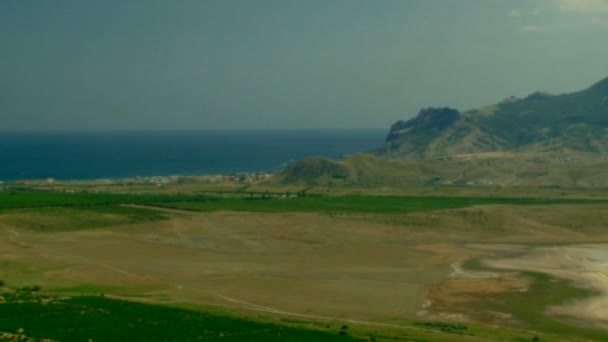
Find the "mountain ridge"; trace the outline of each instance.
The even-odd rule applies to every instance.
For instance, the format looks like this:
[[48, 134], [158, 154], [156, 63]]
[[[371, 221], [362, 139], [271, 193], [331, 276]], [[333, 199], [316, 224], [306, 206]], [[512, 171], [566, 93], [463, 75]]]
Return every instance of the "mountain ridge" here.
[[585, 89], [577, 92], [555, 95], [542, 92], [535, 92], [522, 99], [510, 97], [496, 104], [461, 112], [451, 108], [424, 108], [412, 119], [397, 122], [391, 126], [384, 145], [375, 152], [380, 155], [402, 158], [430, 158], [439, 156], [491, 152], [549, 152], [572, 151], [598, 153], [608, 153], [608, 78], [604, 78]]
[[354, 154], [338, 162], [321, 158], [309, 158], [292, 163], [273, 179], [278, 182], [321, 185], [400, 186], [448, 185], [550, 187], [608, 187], [608, 77], [583, 90], [566, 94], [554, 95], [542, 92], [535, 92], [523, 98], [509, 97], [499, 103], [462, 112], [448, 107], [422, 109], [415, 118], [398, 121], [391, 125], [384, 144], [369, 153]]

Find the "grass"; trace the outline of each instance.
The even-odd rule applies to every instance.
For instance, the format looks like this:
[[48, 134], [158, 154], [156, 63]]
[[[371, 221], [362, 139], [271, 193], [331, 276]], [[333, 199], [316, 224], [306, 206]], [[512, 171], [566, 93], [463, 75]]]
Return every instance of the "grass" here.
[[169, 218], [168, 215], [154, 210], [121, 206], [125, 204], [162, 204], [169, 201], [196, 201], [206, 199], [206, 196], [196, 195], [154, 195], [132, 194], [96, 193], [81, 192], [77, 193], [39, 191], [16, 191], [0, 191], [0, 217], [14, 226], [39, 231], [66, 231], [98, 228], [164, 220]]
[[88, 210], [92, 212], [116, 214], [122, 215], [127, 214], [135, 219], [150, 218], [151, 213], [140, 210], [118, 206], [122, 204], [133, 204], [152, 205], [197, 211], [223, 211], [282, 212], [344, 212], [381, 213], [405, 213], [430, 210], [462, 208], [470, 206], [499, 204], [510, 205], [592, 204], [608, 203], [608, 200], [594, 199], [511, 197], [457, 197], [419, 196], [385, 196], [363, 195], [325, 196], [316, 195], [293, 198], [279, 198], [279, 193], [267, 193], [262, 197], [247, 197], [247, 193], [236, 192], [237, 197], [215, 197], [204, 195], [176, 195], [93, 193], [71, 193], [36, 191], [0, 191], [0, 214], [9, 209], [58, 207], [67, 207]]
[[[0, 331], [15, 333], [37, 339], [47, 338], [64, 341], [231, 341], [342, 341], [405, 341], [450, 342], [475, 340], [484, 341], [500, 340], [505, 341], [535, 341], [531, 333], [470, 324], [428, 321], [420, 322], [402, 322], [403, 329], [393, 330], [366, 328], [362, 326], [353, 327], [340, 321], [320, 322], [288, 318], [268, 320], [262, 317], [257, 320], [245, 319], [219, 312], [145, 304], [107, 298], [103, 296], [82, 296], [61, 299], [40, 293], [33, 287], [26, 287], [13, 291], [0, 288], [0, 295], [8, 302], [0, 305]], [[551, 341], [565, 341], [560, 338]]]
[[39, 207], [81, 207], [126, 204], [137, 204], [160, 203], [175, 201], [193, 201], [204, 200], [208, 196], [196, 195], [169, 195], [147, 194], [134, 194], [100, 193], [76, 192], [75, 193], [42, 191], [0, 191], [0, 209], [30, 208]]
[[21, 296], [18, 301], [13, 301], [0, 305], [0, 331], [15, 332], [23, 328], [24, 334], [30, 337], [47, 338], [64, 341], [195, 341], [199, 340], [214, 341], [357, 341], [349, 336], [340, 336], [338, 332], [326, 332], [258, 322], [226, 316], [175, 308], [136, 303], [110, 299], [99, 296], [77, 297], [69, 299], [45, 301], [40, 299], [26, 300]]
[[539, 205], [608, 203], [608, 200], [594, 199], [487, 197], [392, 196], [355, 195], [325, 196], [316, 195], [292, 198], [280, 198], [277, 193], [265, 193], [259, 196], [235, 193], [226, 197], [214, 197], [203, 195], [153, 195], [97, 193], [71, 193], [32, 191], [16, 192], [0, 192], [0, 217], [14, 226], [39, 231], [64, 231], [90, 229], [157, 221], [168, 219], [170, 215], [151, 209], [126, 207], [122, 204], [139, 204], [201, 212], [228, 211], [276, 213], [281, 212], [317, 212], [329, 214], [354, 213], [389, 214], [404, 214], [424, 211], [454, 209], [480, 205]]
[[18, 228], [24, 228], [36, 231], [49, 232], [69, 231], [98, 228], [164, 220], [169, 218], [169, 215], [153, 210], [129, 207], [125, 207], [117, 205], [104, 205], [102, 206], [78, 207], [42, 207], [30, 208], [8, 209], [0, 210], [0, 215], [5, 214], [6, 215], [3, 220]]
[[[596, 291], [574, 287], [571, 282], [553, 277], [543, 273], [533, 272], [520, 272], [526, 276], [532, 278], [531, 287], [525, 292], [519, 292], [513, 291], [496, 296], [486, 297], [475, 305], [474, 309], [506, 312], [512, 315], [523, 327], [566, 337], [590, 339], [600, 341], [608, 341], [608, 337], [605, 332], [577, 325], [581, 322], [568, 322], [565, 317], [551, 316], [546, 313], [547, 308], [575, 300], [587, 298], [596, 294]], [[477, 259], [472, 259], [463, 264], [465, 268], [474, 270], [487, 271], [498, 271], [485, 266]]]
[[527, 327], [563, 336], [569, 336], [604, 341], [608, 341], [606, 332], [594, 330], [588, 327], [584, 328], [579, 325], [569, 324], [562, 318], [546, 314], [546, 308], [579, 299], [586, 298], [596, 293], [589, 290], [573, 287], [570, 282], [552, 277], [545, 274], [532, 272], [521, 272], [527, 276], [533, 278], [533, 283], [527, 293], [511, 292], [489, 300], [483, 304], [482, 308], [510, 313]]

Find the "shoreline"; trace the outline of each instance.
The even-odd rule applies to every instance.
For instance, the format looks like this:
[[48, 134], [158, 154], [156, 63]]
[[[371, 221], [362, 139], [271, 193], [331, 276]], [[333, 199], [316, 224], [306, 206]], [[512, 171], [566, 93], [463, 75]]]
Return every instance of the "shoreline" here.
[[168, 185], [192, 182], [206, 184], [216, 184], [240, 182], [249, 183], [266, 180], [281, 171], [279, 169], [274, 171], [253, 171], [222, 173], [208, 174], [185, 174], [163, 175], [121, 177], [111, 178], [57, 179], [53, 177], [38, 179], [0, 180], [0, 185], [5, 186], [20, 186], [18, 185], [33, 186], [72, 185], [78, 184], [95, 185], [123, 184], [138, 185]]

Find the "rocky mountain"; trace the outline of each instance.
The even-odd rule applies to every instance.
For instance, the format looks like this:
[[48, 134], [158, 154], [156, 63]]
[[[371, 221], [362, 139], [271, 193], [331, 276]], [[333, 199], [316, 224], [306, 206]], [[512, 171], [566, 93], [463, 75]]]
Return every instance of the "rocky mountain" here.
[[583, 91], [558, 95], [536, 92], [522, 99], [510, 97], [494, 105], [463, 112], [449, 108], [425, 108], [414, 118], [393, 124], [384, 144], [372, 153], [355, 154], [338, 162], [320, 158], [310, 158], [292, 163], [273, 180], [283, 183], [301, 183], [319, 185], [396, 186], [447, 185], [561, 187], [608, 187], [608, 77]]
[[462, 112], [449, 108], [430, 108], [421, 110], [416, 117], [406, 121], [399, 121], [392, 126], [384, 144], [377, 152], [381, 155], [404, 158], [424, 158], [488, 152], [584, 152], [601, 153], [608, 152], [608, 77], [587, 89], [574, 93], [555, 95], [539, 92], [534, 93], [522, 99], [510, 97], [499, 103], [479, 109]]

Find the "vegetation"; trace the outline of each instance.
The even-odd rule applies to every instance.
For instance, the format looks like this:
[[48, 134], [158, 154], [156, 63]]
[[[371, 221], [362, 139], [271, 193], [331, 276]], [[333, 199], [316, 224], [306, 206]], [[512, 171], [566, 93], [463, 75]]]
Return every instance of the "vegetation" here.
[[121, 206], [121, 204], [138, 204], [205, 212], [216, 211], [286, 212], [363, 213], [394, 214], [434, 210], [461, 208], [478, 205], [546, 205], [569, 204], [589, 204], [608, 203], [608, 200], [598, 199], [489, 197], [448, 197], [426, 196], [380, 196], [362, 195], [330, 196], [308, 195], [303, 192], [297, 194], [281, 193], [267, 193], [263, 196], [249, 196], [245, 193], [239, 193], [240, 197], [215, 197], [199, 195], [129, 195], [105, 193], [75, 193], [69, 194], [53, 192], [19, 192], [12, 194], [0, 191], [0, 214], [5, 213], [34, 212], [40, 214], [65, 218], [92, 215], [88, 222], [82, 222], [83, 226], [97, 227], [105, 223], [96, 222], [95, 215], [101, 215], [108, 219], [110, 215], [123, 216], [119, 223], [125, 224], [159, 220], [167, 218], [165, 214], [149, 209]]
[[444, 332], [455, 333], [461, 333], [467, 330], [469, 328], [465, 325], [460, 323], [450, 322], [436, 322], [432, 321], [430, 322], [418, 322], [417, 324], [421, 326], [437, 329]]
[[[399, 121], [391, 126], [384, 149], [380, 153], [389, 153], [394, 150], [399, 150], [405, 148], [402, 144], [408, 144], [407, 148], [415, 150], [423, 148], [440, 135], [443, 130], [450, 127], [460, 118], [460, 114], [457, 110], [449, 108], [430, 108], [426, 109], [422, 109], [416, 117], [406, 121]], [[401, 139], [405, 137], [408, 139]]]
[[563, 304], [565, 300], [574, 300], [588, 297], [595, 293], [589, 290], [573, 287], [571, 283], [565, 280], [557, 279], [545, 274], [530, 272], [522, 272], [533, 279], [533, 283], [527, 293], [517, 292], [510, 292], [488, 300], [480, 304], [480, 309], [493, 310], [510, 313], [521, 322], [524, 322], [524, 327], [566, 336], [602, 340], [606, 340], [606, 333], [579, 324], [564, 324], [559, 317], [547, 315], [546, 310], [549, 306]]
[[[535, 330], [548, 332], [566, 337], [576, 337], [602, 341], [606, 341], [606, 333], [587, 327], [581, 327], [580, 322], [564, 324], [565, 317], [558, 317], [545, 314], [549, 306], [563, 304], [566, 300], [571, 301], [586, 298], [597, 293], [591, 290], [575, 287], [568, 281], [552, 277], [546, 274], [534, 272], [520, 272], [533, 279], [530, 287], [526, 292], [512, 291], [496, 296], [487, 296], [474, 306], [479, 310], [486, 310], [509, 313], [525, 328], [531, 328]], [[469, 269], [485, 271], [489, 270], [496, 271], [483, 265], [478, 259], [472, 259], [466, 262], [463, 266]], [[540, 337], [535, 336], [529, 339], [525, 339], [520, 341], [544, 341]]]
[[0, 214], [4, 220], [16, 226], [39, 231], [62, 231], [88, 229], [156, 221], [168, 219], [168, 215], [154, 210], [123, 206], [123, 204], [134, 204], [165, 203], [169, 201], [192, 201], [205, 200], [207, 196], [195, 195], [152, 195], [79, 192], [75, 193], [40, 191], [11, 191], [0, 191]]
[[[424, 211], [450, 209], [481, 205], [547, 205], [608, 203], [608, 200], [537, 198], [394, 196], [313, 196], [305, 194], [269, 193], [261, 197], [242, 193], [236, 194], [241, 197], [216, 197], [197, 195], [120, 195], [101, 193], [61, 193], [26, 191], [28, 192], [0, 193], [0, 215], [2, 220], [21, 227], [42, 231], [62, 231], [128, 224], [166, 219], [170, 215], [156, 210], [120, 205], [134, 203], [198, 211], [296, 212], [400, 214]], [[358, 327], [346, 321], [331, 325], [307, 325], [320, 330], [307, 330], [285, 321], [288, 326], [257, 322], [215, 314], [119, 301], [101, 297], [82, 297], [63, 299], [46, 296], [35, 286], [7, 292], [0, 280], [0, 332], [9, 332], [13, 335], [61, 340], [165, 340], [304, 341], [346, 341], [367, 336], [360, 333]], [[579, 337], [605, 341], [604, 335], [592, 329], [580, 328], [565, 324], [558, 318], [545, 315], [544, 309], [566, 299], [579, 298], [589, 295], [589, 291], [571, 287], [569, 283], [540, 274], [528, 273], [535, 281], [527, 293], [515, 292], [486, 298], [478, 303], [478, 309], [512, 313], [523, 329], [534, 329], [537, 333], [450, 322], [406, 322], [390, 334], [411, 340], [444, 341], [465, 341], [473, 335], [512, 341], [551, 341], [544, 333], [558, 334], [565, 339]], [[62, 293], [100, 293], [85, 288]], [[374, 331], [374, 340], [391, 340], [381, 333]], [[483, 268], [480, 263], [472, 261], [465, 266]], [[464, 211], [461, 215], [478, 215]], [[32, 200], [28, 208], [26, 199]], [[597, 222], [604, 222], [600, 215]]]
[[40, 231], [53, 232], [79, 230], [140, 223], [164, 220], [170, 217], [166, 214], [155, 210], [121, 206], [117, 205], [99, 205], [95, 206], [65, 207], [43, 207], [12, 209], [3, 211], [4, 214], [11, 214], [4, 217], [3, 220], [17, 227]]
[[311, 179], [325, 179], [328, 181], [339, 179], [345, 179], [350, 176], [350, 169], [342, 163], [319, 157], [310, 157], [293, 163], [287, 166], [284, 172], [281, 181], [285, 183], [291, 183], [310, 180]]
[[120, 204], [137, 204], [158, 203], [184, 201], [204, 200], [207, 196], [197, 195], [162, 195], [99, 193], [77, 192], [72, 193], [64, 192], [38, 191], [20, 191], [11, 190], [7, 191], [0, 191], [0, 209], [28, 208], [37, 207], [81, 207]]
[[423, 211], [461, 208], [478, 205], [502, 204], [507, 205], [539, 205], [608, 203], [604, 200], [562, 199], [507, 198], [442, 197], [418, 197], [396, 196], [315, 196], [310, 197], [276, 200], [251, 200], [231, 198], [221, 198], [195, 202], [170, 202], [158, 204], [167, 207], [197, 211], [240, 211], [263, 212], [313, 212], [336, 213], [353, 213], [351, 212], [386, 214], [399, 214]]
[[237, 318], [181, 309], [122, 301], [96, 296], [63, 299], [37, 294], [28, 289], [20, 289], [9, 294], [3, 293], [8, 302], [0, 305], [0, 331], [19, 332], [30, 337], [37, 337], [65, 341], [192, 341], [200, 340], [211, 341], [355, 341], [356, 339], [346, 335], [257, 322]]
[[511, 98], [498, 104], [462, 113], [447, 108], [422, 110], [418, 116], [405, 122], [401, 121], [393, 125], [381, 153], [387, 153], [391, 155], [427, 157], [432, 156], [510, 150], [543, 152], [552, 151], [561, 152], [566, 149], [582, 152], [608, 152], [608, 146], [605, 142], [604, 130], [608, 125], [606, 118], [608, 111], [608, 103], [606, 99], [608, 92], [608, 79], [604, 79], [588, 89], [574, 93], [555, 96], [538, 92], [523, 99]]
[[[33, 341], [53, 340], [66, 341], [228, 341], [387, 341], [397, 340], [439, 342], [470, 341], [471, 338], [482, 341], [498, 340], [511, 341], [544, 341], [544, 334], [542, 339], [522, 331], [470, 324], [430, 321], [409, 323], [403, 322], [398, 330], [353, 329], [347, 325], [337, 322], [316, 322], [288, 319], [280, 319], [281, 324], [267, 321], [253, 321], [215, 312], [203, 312], [187, 309], [137, 303], [107, 298], [102, 295], [67, 298], [45, 294], [34, 287], [24, 287], [15, 290], [3, 289], [0, 293], [4, 303], [0, 305], [0, 341]], [[551, 341], [566, 341], [561, 338]]]

